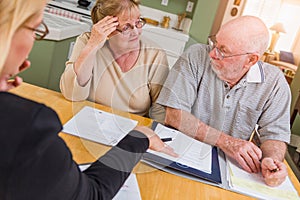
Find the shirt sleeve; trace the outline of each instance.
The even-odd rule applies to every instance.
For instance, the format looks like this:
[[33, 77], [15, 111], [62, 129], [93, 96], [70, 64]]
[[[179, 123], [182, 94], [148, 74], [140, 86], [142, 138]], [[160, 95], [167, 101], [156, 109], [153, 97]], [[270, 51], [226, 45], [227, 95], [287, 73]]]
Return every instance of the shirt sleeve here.
[[77, 37], [71, 56], [69, 61], [66, 62], [66, 66], [65, 70], [62, 75], [60, 81], [60, 88], [61, 92], [66, 99], [73, 101], [79, 101], [87, 99], [89, 95], [91, 84], [91, 77], [90, 79], [85, 86], [81, 86], [79, 85], [77, 80], [77, 76], [74, 70], [74, 64], [78, 57], [79, 57], [80, 53], [87, 43], [88, 39], [88, 35], [89, 34], [85, 33]]

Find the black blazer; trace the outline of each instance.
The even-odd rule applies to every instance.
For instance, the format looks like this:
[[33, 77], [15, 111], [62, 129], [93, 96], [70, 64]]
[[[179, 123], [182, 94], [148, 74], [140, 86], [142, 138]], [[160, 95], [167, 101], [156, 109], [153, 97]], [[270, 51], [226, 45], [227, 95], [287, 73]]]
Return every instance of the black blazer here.
[[126, 179], [135, 165], [149, 146], [149, 141], [143, 134], [137, 131], [132, 131], [116, 146], [112, 148], [89, 168], [83, 172], [80, 171], [77, 165], [72, 159], [71, 153], [64, 142], [58, 135], [62, 128], [60, 121], [56, 113], [50, 108], [43, 105], [6, 92], [0, 92], [0, 166], [0, 200], [15, 200], [19, 199], [26, 200], [45, 200], [49, 199], [58, 200], [84, 200], [111, 199], [115, 195]]

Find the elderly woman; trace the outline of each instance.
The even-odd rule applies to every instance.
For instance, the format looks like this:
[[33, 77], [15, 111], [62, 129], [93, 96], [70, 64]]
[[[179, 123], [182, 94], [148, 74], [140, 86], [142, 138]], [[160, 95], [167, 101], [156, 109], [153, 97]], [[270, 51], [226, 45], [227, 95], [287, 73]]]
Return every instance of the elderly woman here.
[[91, 15], [94, 24], [90, 33], [84, 33], [78, 37], [70, 59], [66, 64], [66, 68], [61, 78], [60, 86], [62, 94], [68, 99], [74, 101], [78, 101], [87, 99], [120, 110], [152, 118], [159, 121], [163, 121], [164, 117], [164, 109], [155, 103], [169, 70], [165, 52], [157, 46], [144, 38], [140, 40], [140, 36], [145, 22], [140, 16], [139, 5], [139, 0], [98, 0], [92, 10]]
[[[0, 92], [0, 138], [1, 151], [0, 156], [0, 200], [9, 199], [13, 200], [20, 199], [28, 199], [33, 200], [38, 199], [73, 200], [112, 199], [129, 175], [132, 169], [139, 160], [148, 147], [171, 155], [175, 155], [170, 147], [166, 146], [151, 129], [144, 127], [137, 127], [121, 140], [118, 145], [114, 147], [96, 161], [84, 172], [80, 172], [78, 166], [72, 159], [71, 153], [64, 142], [58, 135], [62, 128], [59, 118], [53, 110], [43, 105], [7, 92], [6, 91], [21, 84], [22, 80], [16, 76], [21, 70], [31, 65], [27, 58], [35, 40], [41, 40], [48, 32], [47, 26], [42, 21], [46, 0], [0, 0], [0, 7]], [[9, 79], [15, 77], [13, 81]]]

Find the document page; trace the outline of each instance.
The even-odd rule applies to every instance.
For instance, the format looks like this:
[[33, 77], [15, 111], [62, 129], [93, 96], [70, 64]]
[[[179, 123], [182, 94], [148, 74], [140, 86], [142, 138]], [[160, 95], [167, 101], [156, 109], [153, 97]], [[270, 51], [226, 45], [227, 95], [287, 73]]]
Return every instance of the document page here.
[[237, 162], [227, 158], [228, 174], [229, 187], [235, 191], [247, 195], [257, 197], [255, 198], [270, 200], [268, 199], [277, 200], [291, 200], [291, 199], [295, 200], [299, 199], [298, 194], [288, 176], [282, 184], [276, 187], [270, 187], [265, 184], [261, 173], [256, 174], [254, 173], [249, 173], [242, 169]]
[[[130, 175], [125, 182], [113, 199], [114, 200], [141, 200], [141, 197], [136, 175], [132, 173]], [[83, 171], [87, 169], [90, 165], [90, 164], [86, 165], [79, 165], [80, 170]]]
[[135, 174], [131, 173], [130, 175], [119, 191], [115, 196], [113, 199], [114, 200], [141, 200], [141, 197], [139, 188], [136, 176]]
[[160, 138], [171, 138], [173, 140], [165, 143], [172, 147], [179, 156], [180, 157], [176, 158], [157, 152], [150, 150], [148, 152], [173, 161], [199, 170], [211, 174], [212, 156], [212, 148], [211, 146], [196, 140], [178, 131], [171, 129], [160, 124], [157, 124], [156, 128], [154, 131], [158, 134]]
[[107, 145], [113, 146], [117, 144], [126, 134], [136, 126], [138, 122], [136, 121], [97, 109], [90, 107], [86, 106], [81, 110], [70, 120], [63, 126], [63, 132], [66, 133], [84, 138], [93, 141]]

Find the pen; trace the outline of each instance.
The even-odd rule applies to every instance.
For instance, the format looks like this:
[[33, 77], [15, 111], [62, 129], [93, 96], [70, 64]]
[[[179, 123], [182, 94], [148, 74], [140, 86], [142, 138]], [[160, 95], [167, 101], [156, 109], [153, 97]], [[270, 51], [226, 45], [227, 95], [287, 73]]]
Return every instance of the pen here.
[[279, 171], [279, 168], [274, 168], [276, 169], [269, 170], [274, 173], [275, 172]]
[[160, 139], [164, 142], [167, 142], [172, 141], [172, 138], [162, 138]]
[[250, 138], [249, 139], [250, 143], [252, 141], [256, 131], [255, 128], [251, 134]]
[[78, 164], [79, 166], [84, 165], [90, 165], [94, 163], [92, 162], [88, 162], [86, 163], [82, 163]]

